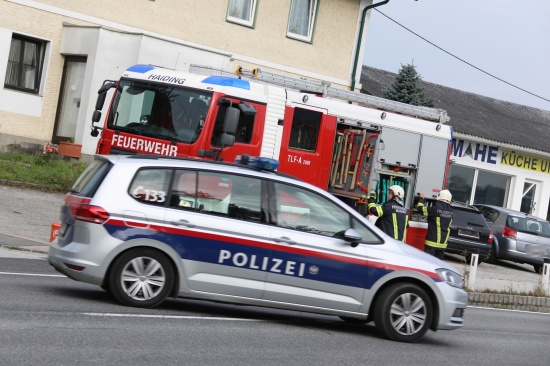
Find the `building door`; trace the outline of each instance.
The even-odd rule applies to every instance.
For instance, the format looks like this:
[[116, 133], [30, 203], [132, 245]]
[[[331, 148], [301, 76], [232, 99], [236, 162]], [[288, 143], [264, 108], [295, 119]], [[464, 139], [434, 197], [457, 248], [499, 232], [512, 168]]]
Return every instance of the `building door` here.
[[78, 121], [78, 117], [80, 109], [81, 99], [86, 66], [86, 57], [82, 57], [66, 56], [63, 72], [55, 124], [54, 131], [52, 138], [52, 142], [57, 143], [61, 141], [75, 140]]
[[536, 214], [538, 210], [537, 204], [538, 200], [538, 191], [539, 191], [538, 187], [541, 183], [527, 179], [526, 179], [524, 184], [521, 203], [520, 211], [529, 214]]

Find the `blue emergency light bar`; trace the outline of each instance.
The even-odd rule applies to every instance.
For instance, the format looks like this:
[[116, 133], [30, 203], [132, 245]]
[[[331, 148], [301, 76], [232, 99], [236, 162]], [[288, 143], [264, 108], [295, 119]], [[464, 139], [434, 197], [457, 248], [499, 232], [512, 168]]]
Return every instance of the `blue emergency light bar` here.
[[220, 76], [212, 76], [205, 78], [202, 82], [204, 83], [223, 86], [239, 88], [247, 90], [250, 90], [250, 83], [246, 80], [239, 79], [230, 77]]
[[278, 160], [262, 157], [257, 157], [246, 155], [238, 155], [235, 159], [235, 164], [243, 165], [259, 169], [271, 171], [276, 171], [279, 164]]

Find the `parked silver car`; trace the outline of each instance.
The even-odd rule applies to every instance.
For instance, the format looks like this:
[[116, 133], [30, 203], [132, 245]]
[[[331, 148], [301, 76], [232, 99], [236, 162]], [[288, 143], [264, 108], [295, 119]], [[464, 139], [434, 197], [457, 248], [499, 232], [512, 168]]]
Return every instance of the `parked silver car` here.
[[468, 295], [462, 289], [462, 276], [451, 266], [412, 247], [388, 237], [357, 212], [323, 190], [265, 168], [276, 167], [277, 162], [270, 159], [241, 159], [242, 163], [234, 164], [149, 156], [98, 156], [77, 181], [66, 197], [58, 239], [53, 242], [49, 251], [49, 263], [60, 272], [73, 279], [101, 286], [123, 304], [145, 308], [159, 305], [168, 296], [261, 306], [334, 315], [346, 321], [363, 322], [373, 320], [381, 333], [389, 339], [408, 342], [416, 341], [429, 330], [461, 328]]
[[543, 257], [550, 257], [550, 223], [543, 219], [520, 212], [496, 206], [478, 204], [474, 206], [477, 207], [485, 218], [494, 235], [493, 245], [489, 262], [495, 263], [500, 259], [510, 260], [514, 262], [532, 264], [536, 273], [540, 273], [544, 264]]

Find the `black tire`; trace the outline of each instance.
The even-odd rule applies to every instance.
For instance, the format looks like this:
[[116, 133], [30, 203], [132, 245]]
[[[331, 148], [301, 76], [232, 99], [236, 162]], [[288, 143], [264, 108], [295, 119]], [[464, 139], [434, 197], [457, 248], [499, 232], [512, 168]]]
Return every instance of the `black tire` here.
[[487, 263], [496, 264], [498, 261], [498, 256], [497, 256], [495, 243], [493, 242], [491, 247], [491, 251], [489, 256], [487, 260]]
[[366, 319], [359, 319], [350, 317], [340, 316], [339, 317], [340, 319], [348, 323], [353, 324], [364, 324], [368, 323], [368, 320]]
[[109, 283], [108, 279], [102, 286], [101, 284], [101, 288], [105, 291], [109, 293], [110, 293]]
[[163, 302], [171, 291], [174, 284], [174, 270], [170, 261], [165, 255], [154, 249], [142, 248], [131, 250], [118, 258], [113, 264], [109, 281], [109, 285], [110, 291], [117, 301], [125, 305], [130, 306], [144, 308], [151, 308], [157, 306]]
[[398, 283], [390, 286], [382, 291], [377, 297], [373, 312], [375, 325], [377, 329], [385, 338], [396, 341], [405, 342], [414, 342], [420, 339], [428, 330], [432, 321], [433, 313], [433, 306], [429, 297], [425, 291], [417, 285], [408, 283]]
[[539, 264], [533, 264], [534, 270], [537, 274], [542, 274], [543, 265]]

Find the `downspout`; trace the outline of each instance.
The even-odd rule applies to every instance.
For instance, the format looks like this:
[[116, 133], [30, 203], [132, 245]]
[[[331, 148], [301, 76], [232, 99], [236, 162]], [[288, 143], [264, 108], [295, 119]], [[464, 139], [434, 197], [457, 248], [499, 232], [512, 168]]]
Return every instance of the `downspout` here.
[[362, 12], [361, 21], [358, 39], [357, 41], [355, 58], [351, 78], [351, 82], [350, 91], [354, 91], [355, 87], [355, 83], [356, 73], [359, 56], [362, 39], [363, 30], [367, 11], [371, 9], [388, 3], [391, 0], [385, 0], [378, 3], [370, 5], [365, 7]]

